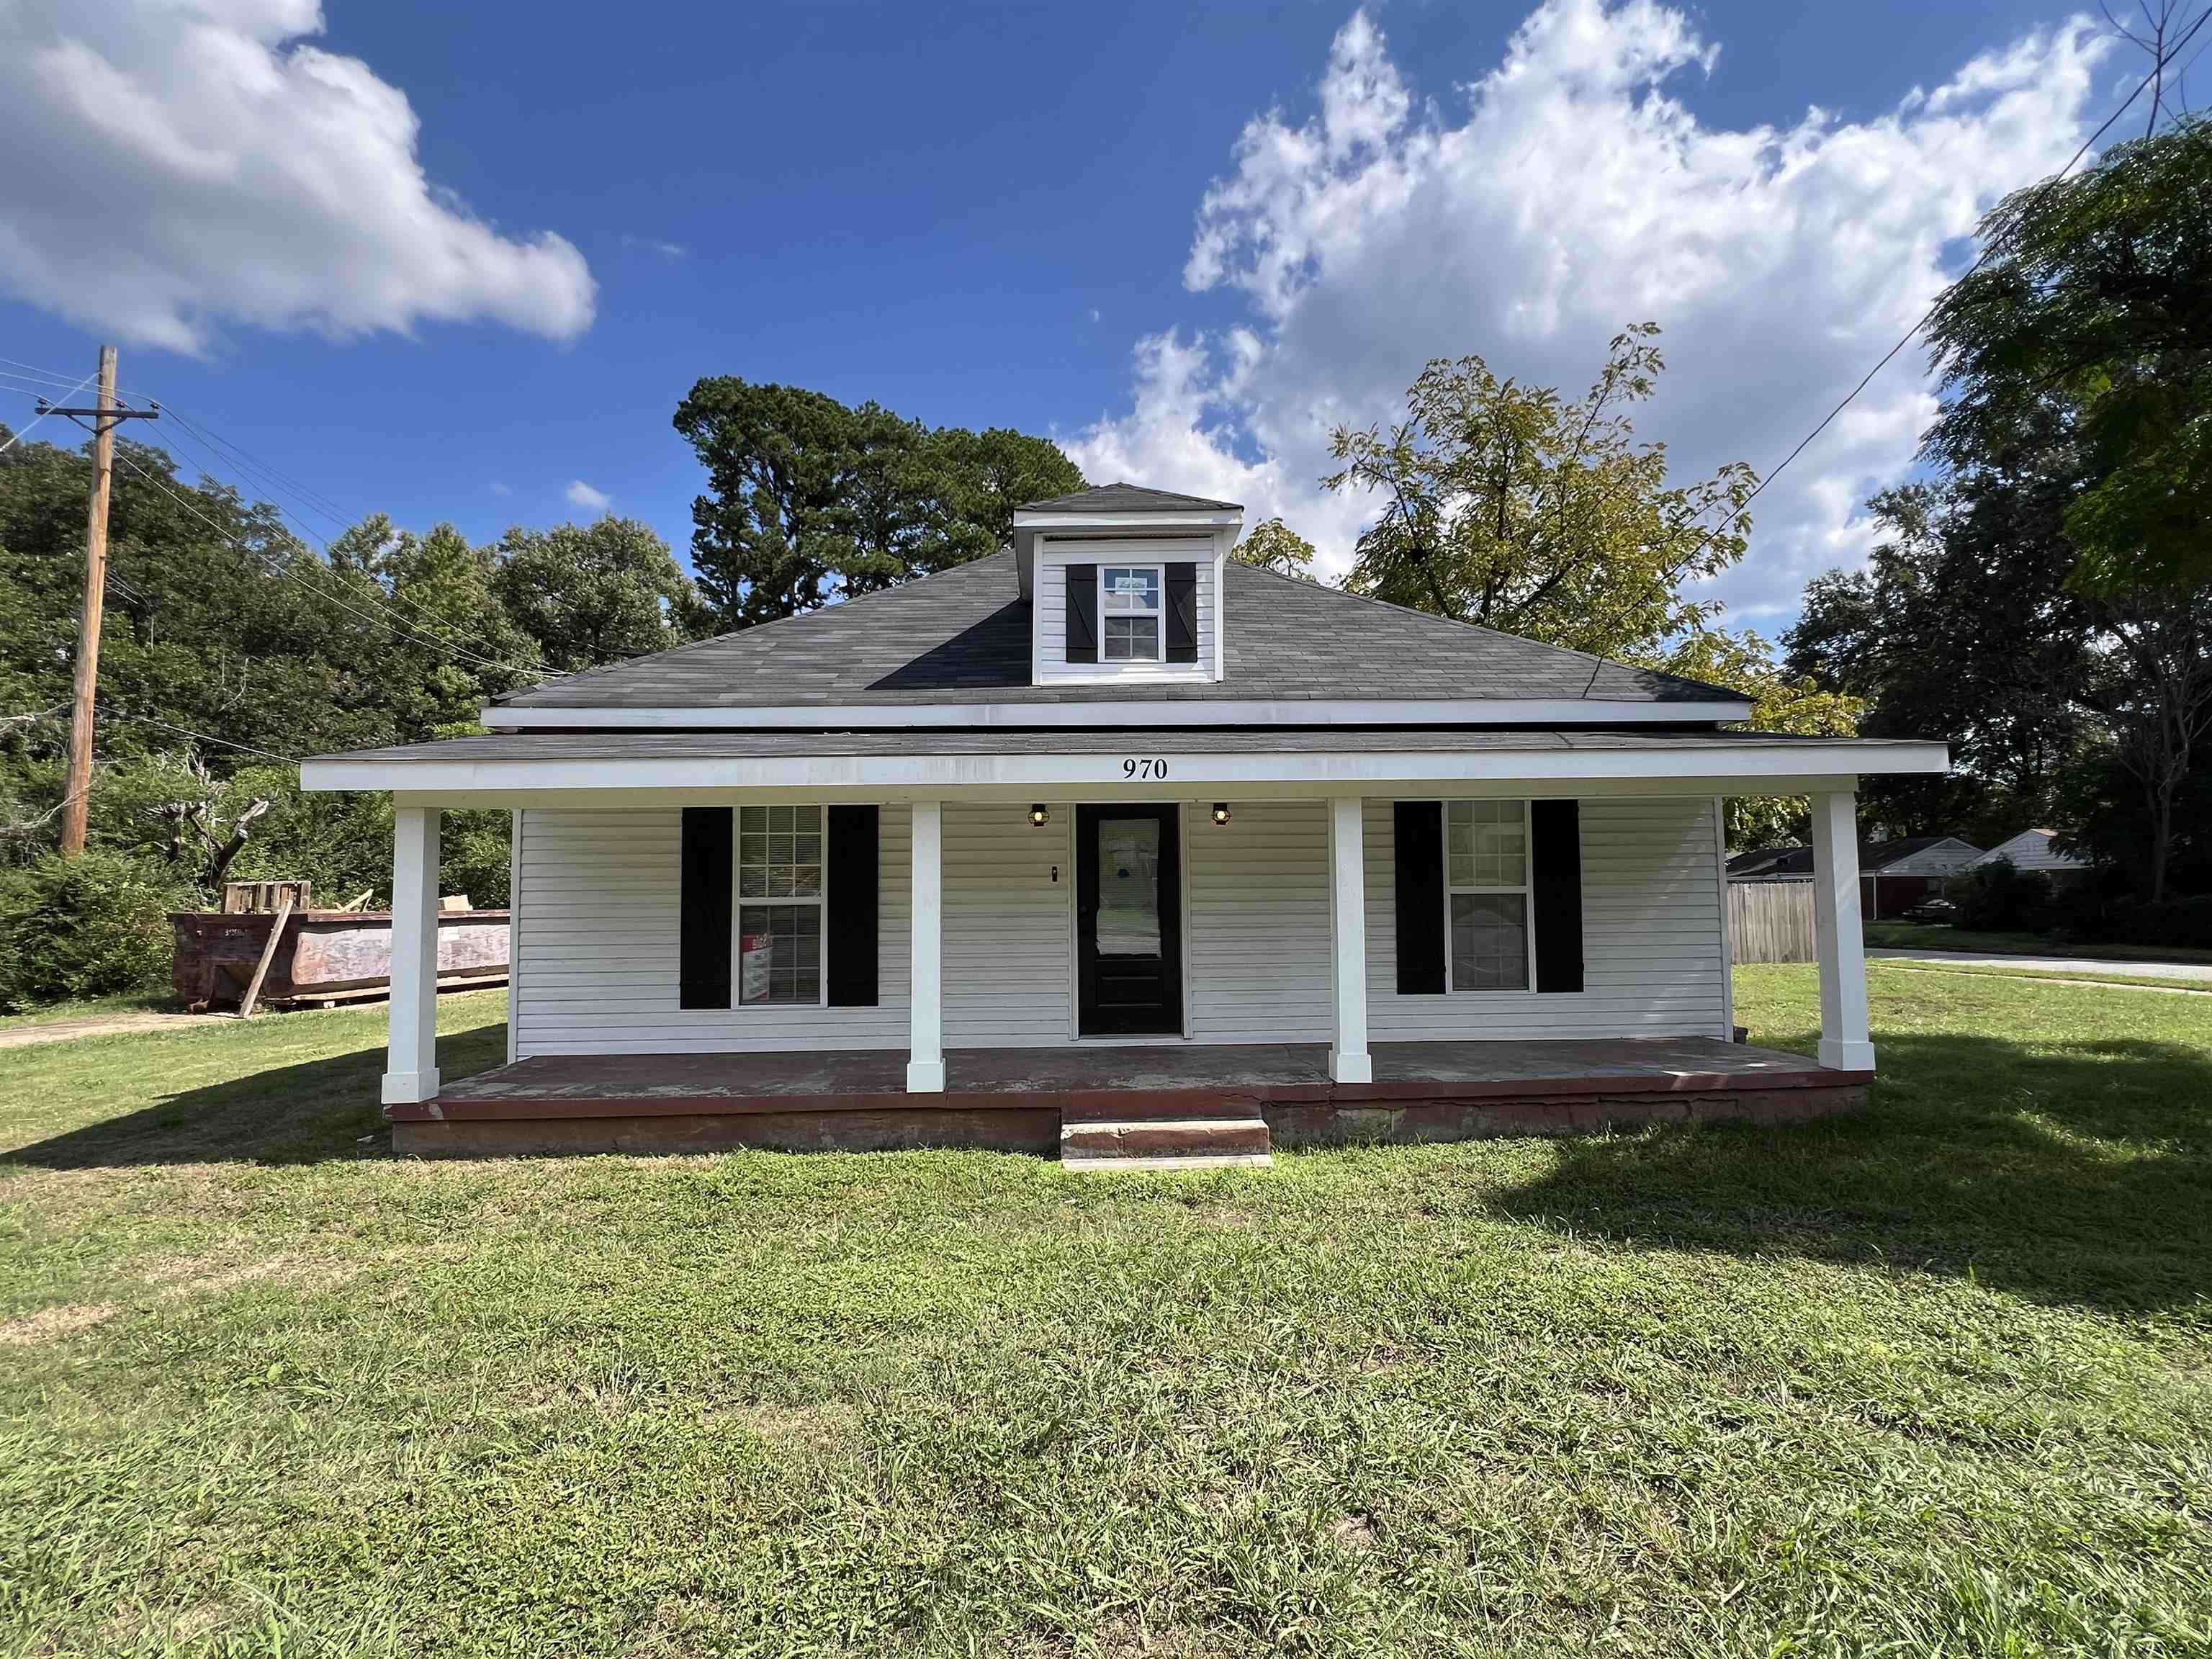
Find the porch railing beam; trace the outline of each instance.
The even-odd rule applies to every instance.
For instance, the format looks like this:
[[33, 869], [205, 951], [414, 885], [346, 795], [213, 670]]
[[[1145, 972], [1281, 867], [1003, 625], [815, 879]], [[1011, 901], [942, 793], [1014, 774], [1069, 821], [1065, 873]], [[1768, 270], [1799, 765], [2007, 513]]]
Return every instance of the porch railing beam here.
[[1822, 1024], [1817, 1054], [1822, 1066], [1847, 1070], [1872, 1070], [1875, 1054], [1869, 1038], [1854, 793], [1826, 792], [1812, 795], [1816, 945]]
[[395, 804], [387, 1067], [381, 1080], [381, 1099], [385, 1104], [411, 1104], [435, 1099], [439, 1087], [435, 1044], [439, 921], [440, 808], [402, 803]]
[[942, 1093], [945, 1087], [945, 1071], [942, 1048], [942, 801], [928, 799], [911, 803], [911, 881], [910, 1039], [905, 1086], [909, 1093]]

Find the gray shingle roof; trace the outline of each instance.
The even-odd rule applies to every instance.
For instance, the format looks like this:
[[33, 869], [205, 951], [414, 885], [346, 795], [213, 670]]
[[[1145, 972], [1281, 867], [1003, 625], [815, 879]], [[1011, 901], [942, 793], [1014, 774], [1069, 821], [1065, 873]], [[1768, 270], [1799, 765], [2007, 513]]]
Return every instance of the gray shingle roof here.
[[553, 680], [500, 701], [516, 708], [823, 707], [1185, 701], [1583, 699], [1636, 703], [1744, 702], [1741, 694], [1401, 608], [1231, 562], [1225, 579], [1224, 680], [1042, 686], [1030, 684], [1030, 604], [1018, 596], [1012, 555], [1003, 552], [928, 578], [769, 624]]
[[1242, 504], [1155, 489], [1121, 481], [1108, 485], [1091, 487], [1073, 493], [1023, 504], [1019, 510], [1078, 514], [1095, 514], [1179, 510], [1216, 511], [1241, 511]]
[[1550, 730], [1417, 726], [1247, 727], [1237, 728], [1065, 728], [1042, 730], [972, 727], [869, 731], [641, 729], [499, 732], [316, 757], [351, 762], [467, 762], [763, 759], [843, 757], [1119, 755], [1134, 750], [1170, 757], [1212, 754], [1562, 752], [1673, 752], [1782, 746], [1912, 747], [1906, 740], [1825, 738], [1704, 729]]
[[[1730, 856], [1727, 870], [1732, 877], [1765, 876], [1806, 876], [1814, 872], [1814, 849], [1807, 845], [1750, 850]], [[1946, 842], [1962, 838], [1938, 835], [1860, 843], [1857, 856], [1861, 873], [1873, 873]]]

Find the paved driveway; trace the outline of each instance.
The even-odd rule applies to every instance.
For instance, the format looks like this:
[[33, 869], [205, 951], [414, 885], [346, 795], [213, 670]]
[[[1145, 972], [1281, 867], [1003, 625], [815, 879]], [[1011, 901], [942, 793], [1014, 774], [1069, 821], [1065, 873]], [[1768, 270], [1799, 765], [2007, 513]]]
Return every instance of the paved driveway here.
[[2102, 974], [2166, 979], [2184, 982], [2212, 985], [2212, 965], [2106, 959], [1979, 954], [1966, 952], [1870, 948], [1866, 953], [1869, 959], [1899, 959], [1942, 964], [2091, 975]]

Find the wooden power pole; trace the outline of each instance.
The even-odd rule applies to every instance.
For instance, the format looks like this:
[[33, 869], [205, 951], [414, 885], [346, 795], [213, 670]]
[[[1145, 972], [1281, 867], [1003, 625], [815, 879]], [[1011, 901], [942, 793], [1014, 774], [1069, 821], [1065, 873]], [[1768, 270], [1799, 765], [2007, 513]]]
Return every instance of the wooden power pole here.
[[85, 578], [74, 680], [67, 775], [61, 823], [61, 853], [67, 859], [80, 855], [85, 848], [94, 735], [94, 707], [103, 611], [114, 428], [124, 419], [158, 417], [158, 404], [145, 411], [120, 409], [115, 402], [116, 349], [104, 344], [99, 360], [97, 404], [92, 409], [60, 408], [39, 401], [39, 413], [58, 413], [75, 418], [91, 416], [94, 440], [94, 475], [88, 503], [85, 550]]

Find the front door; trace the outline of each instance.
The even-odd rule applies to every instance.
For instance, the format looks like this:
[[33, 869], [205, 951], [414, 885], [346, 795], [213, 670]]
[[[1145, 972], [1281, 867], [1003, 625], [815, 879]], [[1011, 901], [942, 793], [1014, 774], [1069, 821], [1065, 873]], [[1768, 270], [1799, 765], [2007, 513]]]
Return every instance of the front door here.
[[1174, 806], [1085, 806], [1077, 812], [1079, 1028], [1081, 1034], [1182, 1034], [1179, 809]]

